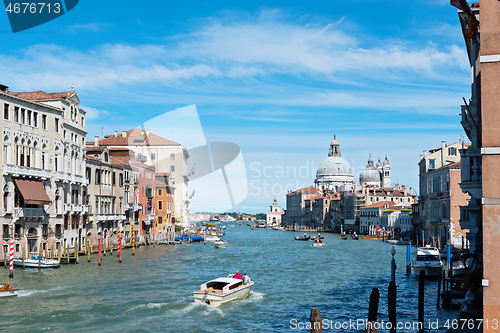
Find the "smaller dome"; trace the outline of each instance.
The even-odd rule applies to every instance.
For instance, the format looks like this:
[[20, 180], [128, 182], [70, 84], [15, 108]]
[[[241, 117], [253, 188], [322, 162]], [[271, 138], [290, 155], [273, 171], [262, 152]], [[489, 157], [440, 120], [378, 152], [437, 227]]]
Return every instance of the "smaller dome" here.
[[382, 164], [379, 157], [376, 167], [377, 165], [377, 168], [382, 167]]
[[386, 155], [384, 162], [383, 161], [384, 166], [388, 165], [387, 166], [389, 165], [389, 161], [388, 160]]
[[369, 185], [376, 185], [380, 186], [381, 176], [380, 178], [380, 173], [378, 169], [374, 167], [373, 162], [373, 160], [370, 153], [366, 168], [360, 173], [360, 184], [362, 185], [366, 184]]

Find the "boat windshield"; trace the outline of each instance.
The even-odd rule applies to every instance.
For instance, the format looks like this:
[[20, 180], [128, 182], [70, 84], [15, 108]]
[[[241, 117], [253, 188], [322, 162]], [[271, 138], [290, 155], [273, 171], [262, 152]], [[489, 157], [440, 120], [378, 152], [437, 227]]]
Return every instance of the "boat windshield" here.
[[440, 261], [440, 259], [439, 255], [417, 255], [417, 261]]
[[228, 283], [226, 282], [215, 281], [207, 283], [207, 289], [211, 289], [222, 290]]

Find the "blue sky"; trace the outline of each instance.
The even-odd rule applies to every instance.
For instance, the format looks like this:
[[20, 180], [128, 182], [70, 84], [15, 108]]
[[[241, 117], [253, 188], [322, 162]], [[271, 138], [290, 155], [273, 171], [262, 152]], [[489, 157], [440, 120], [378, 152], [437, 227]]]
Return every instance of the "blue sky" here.
[[[220, 141], [232, 142], [240, 145], [249, 181], [248, 196], [234, 209], [249, 212], [265, 211], [275, 194], [281, 204], [285, 203], [285, 190], [313, 184], [316, 166], [327, 156], [329, 145], [335, 132], [340, 143], [343, 156], [351, 163], [356, 177], [365, 166], [370, 152], [374, 159], [388, 157], [392, 168], [392, 181], [418, 188], [418, 162], [423, 150], [440, 147], [440, 141], [457, 142], [463, 131], [459, 123], [461, 98], [470, 96], [470, 71], [456, 11], [447, 0], [425, 0], [418, 2], [376, 0], [322, 1], [181, 1], [85, 1], [80, 2], [72, 11], [53, 21], [23, 32], [12, 34], [6, 14], [0, 15], [0, 32], [4, 46], [0, 52], [0, 83], [8, 85], [11, 91], [65, 91], [73, 84], [89, 114], [87, 124], [88, 137], [130, 129], [168, 111], [195, 103], [207, 142]], [[298, 171], [302, 167], [301, 175], [280, 173], [287, 168]]]

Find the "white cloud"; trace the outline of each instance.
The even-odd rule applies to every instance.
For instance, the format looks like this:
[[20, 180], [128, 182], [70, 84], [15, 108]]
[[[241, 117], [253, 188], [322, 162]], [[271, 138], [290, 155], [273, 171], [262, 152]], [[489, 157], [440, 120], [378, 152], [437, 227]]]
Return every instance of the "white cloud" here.
[[80, 108], [86, 111], [86, 118], [87, 120], [91, 120], [101, 118], [106, 116], [109, 115], [109, 112], [105, 110], [99, 110], [95, 108], [87, 106], [81, 105], [80, 104]]

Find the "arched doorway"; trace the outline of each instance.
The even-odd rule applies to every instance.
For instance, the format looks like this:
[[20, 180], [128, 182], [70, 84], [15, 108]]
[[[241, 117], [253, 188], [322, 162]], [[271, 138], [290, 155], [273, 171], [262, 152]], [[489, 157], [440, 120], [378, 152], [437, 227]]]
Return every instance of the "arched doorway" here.
[[38, 246], [38, 233], [37, 228], [33, 227], [30, 227], [28, 231], [27, 238], [28, 244], [31, 252], [37, 252], [39, 251]]

